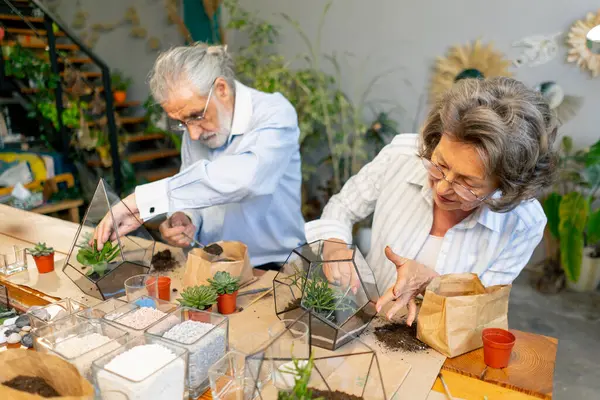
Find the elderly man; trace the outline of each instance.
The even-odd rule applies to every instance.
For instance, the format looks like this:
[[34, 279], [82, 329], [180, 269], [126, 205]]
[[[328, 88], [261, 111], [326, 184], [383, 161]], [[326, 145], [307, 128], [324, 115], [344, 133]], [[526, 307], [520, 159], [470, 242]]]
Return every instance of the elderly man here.
[[292, 105], [279, 93], [271, 94], [258, 91], [245, 86], [235, 80], [232, 60], [224, 47], [199, 44], [193, 46], [175, 47], [159, 56], [150, 74], [150, 88], [154, 98], [168, 114], [170, 129], [183, 135], [181, 171], [175, 176], [137, 187], [135, 193], [122, 200], [133, 215], [123, 207], [113, 210], [113, 216], [107, 215], [96, 231], [99, 246], [114, 236], [112, 218], [116, 220], [120, 236], [140, 226], [139, 218], [145, 221], [167, 212], [169, 217], [160, 227], [161, 234], [169, 244], [182, 247], [190, 246], [193, 238], [204, 244], [220, 240], [238, 240], [248, 245], [252, 264], [263, 269], [272, 269], [285, 260], [290, 250], [305, 242], [304, 221], [301, 212], [301, 163], [298, 144], [299, 132], [296, 113]]

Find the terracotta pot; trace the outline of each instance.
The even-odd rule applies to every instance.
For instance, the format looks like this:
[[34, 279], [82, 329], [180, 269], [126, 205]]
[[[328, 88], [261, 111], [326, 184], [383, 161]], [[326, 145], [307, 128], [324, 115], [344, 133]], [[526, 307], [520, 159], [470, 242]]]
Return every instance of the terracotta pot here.
[[41, 274], [48, 273], [54, 271], [54, 253], [44, 256], [33, 256], [39, 273]]
[[231, 294], [227, 294], [219, 295], [217, 300], [218, 310], [220, 314], [226, 315], [234, 313], [236, 311], [236, 307], [237, 297], [238, 291]]
[[202, 311], [205, 311], [206, 313], [201, 312], [189, 310], [188, 312], [189, 320], [207, 323], [211, 323], [211, 316], [207, 314], [205, 314], [211, 312], [212, 311], [212, 307], [210, 307]]
[[508, 366], [512, 350], [515, 343], [515, 336], [507, 330], [496, 328], [487, 328], [482, 331], [482, 336], [484, 351], [484, 360], [485, 364], [492, 368], [504, 368]]
[[118, 103], [122, 103], [126, 101], [127, 94], [126, 91], [116, 90], [117, 91], [113, 91], [113, 97], [115, 102]]

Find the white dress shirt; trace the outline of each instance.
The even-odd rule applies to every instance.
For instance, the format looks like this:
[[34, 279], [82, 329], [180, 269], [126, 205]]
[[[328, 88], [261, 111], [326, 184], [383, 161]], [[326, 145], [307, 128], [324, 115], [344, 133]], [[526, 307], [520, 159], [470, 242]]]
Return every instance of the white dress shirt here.
[[236, 81], [235, 102], [231, 133], [226, 144], [218, 149], [210, 149], [198, 141], [191, 140], [186, 132], [182, 145], [182, 168], [176, 176], [136, 187], [136, 200], [142, 219], [147, 220], [161, 214], [184, 211], [198, 228], [197, 239], [205, 245], [220, 240], [236, 240], [247, 244], [253, 265], [285, 261], [291, 250], [305, 242], [304, 221], [301, 211], [301, 165], [298, 141], [299, 131], [296, 112], [291, 104], [279, 93], [270, 94], [251, 89]]
[[[418, 134], [400, 134], [373, 159], [345, 184], [340, 193], [331, 198], [324, 210], [321, 219], [307, 223], [306, 234], [308, 241], [331, 238], [339, 238], [351, 244], [353, 225], [374, 212], [372, 244], [367, 260], [374, 272], [380, 292], [384, 291], [395, 283], [397, 275], [394, 265], [385, 257], [384, 248], [388, 244], [396, 254], [414, 260], [428, 238], [433, 222], [433, 196], [428, 180], [428, 174], [417, 155]], [[523, 201], [514, 209], [505, 213], [492, 212], [484, 203], [469, 216], [446, 232], [435, 265], [435, 270], [441, 274], [472, 272], [478, 275], [485, 286], [511, 283], [524, 267], [542, 238], [546, 220], [542, 207], [537, 200]]]

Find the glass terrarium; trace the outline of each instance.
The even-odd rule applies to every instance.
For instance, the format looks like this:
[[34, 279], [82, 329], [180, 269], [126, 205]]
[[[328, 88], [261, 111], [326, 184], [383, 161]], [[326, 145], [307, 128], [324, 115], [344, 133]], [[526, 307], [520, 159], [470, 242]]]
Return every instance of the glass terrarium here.
[[171, 313], [164, 319], [151, 326], [146, 330], [146, 334], [158, 337], [165, 341], [169, 342], [187, 349], [189, 353], [188, 362], [188, 379], [186, 384], [190, 398], [200, 397], [209, 387], [209, 379], [208, 374], [209, 368], [224, 356], [228, 349], [229, 318], [225, 316], [185, 307], [180, 307]]
[[106, 315], [111, 313], [127, 304], [128, 303], [117, 298], [111, 298], [94, 306], [87, 308], [84, 310], [77, 313], [77, 316], [88, 320], [95, 320], [102, 319]]
[[51, 325], [52, 325], [85, 309], [86, 306], [70, 298], [65, 298], [42, 307], [35, 306], [30, 308], [27, 314], [30, 320], [30, 324], [33, 330]]
[[[243, 391], [245, 399], [280, 400], [300, 398], [304, 393], [305, 398], [334, 398], [376, 400], [387, 399], [379, 363], [375, 351], [358, 339], [334, 352], [329, 350], [312, 346], [305, 342], [304, 345], [289, 339], [293, 337], [294, 324], [306, 319], [302, 316], [294, 323], [288, 324], [288, 328], [273, 338], [261, 349], [247, 356], [245, 362], [245, 386]], [[265, 371], [270, 372], [270, 379], [264, 381]], [[248, 383], [253, 388], [247, 388]], [[304, 313], [310, 314], [311, 310]]]
[[135, 275], [149, 273], [155, 243], [152, 237], [143, 225], [131, 232], [120, 231], [118, 226], [113, 220], [112, 225], [113, 233], [107, 242], [99, 249], [97, 243], [93, 238], [95, 230], [106, 217], [110, 221], [116, 216], [128, 215], [128, 217], [134, 218], [133, 214], [114, 192], [110, 188], [102, 178], [97, 187], [92, 200], [79, 227], [64, 267], [63, 272], [86, 294], [103, 300], [124, 294], [124, 283], [126, 279]]
[[[303, 315], [310, 328], [312, 345], [334, 350], [349, 342], [363, 332], [376, 314], [375, 303], [379, 296], [374, 274], [359, 250], [356, 246], [330, 241], [320, 240], [299, 247], [292, 251], [286, 262], [274, 279], [275, 309], [277, 316], [281, 319], [296, 319]], [[311, 310], [312, 313], [305, 314], [304, 310]]]

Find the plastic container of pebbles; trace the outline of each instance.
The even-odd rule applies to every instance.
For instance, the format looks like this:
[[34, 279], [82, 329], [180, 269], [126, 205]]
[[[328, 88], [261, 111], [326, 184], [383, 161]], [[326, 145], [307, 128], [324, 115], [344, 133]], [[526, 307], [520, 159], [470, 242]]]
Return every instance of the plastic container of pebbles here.
[[128, 332], [133, 336], [138, 336], [143, 335], [145, 330], [150, 326], [162, 319], [166, 317], [168, 313], [176, 309], [177, 305], [148, 296], [142, 296], [131, 303], [127, 303], [122, 306], [117, 308], [112, 312], [105, 315], [102, 320], [111, 324], [118, 328]]
[[117, 349], [96, 360], [92, 364], [92, 371], [94, 382], [103, 400], [171, 400], [184, 398], [187, 373], [188, 351], [181, 347], [148, 335], [136, 337]]
[[[119, 308], [127, 304], [125, 301], [124, 301], [114, 297], [100, 303], [95, 306], [87, 308], [82, 311], [80, 311], [77, 315], [87, 320], [93, 320], [102, 319], [106, 315], [113, 312]], [[114, 315], [115, 319], [118, 315]]]
[[229, 320], [226, 316], [215, 314], [186, 307], [180, 307], [146, 330], [146, 335], [157, 337], [164, 341], [186, 348], [189, 352], [187, 388], [190, 398], [196, 398], [202, 395], [210, 386], [208, 376], [208, 370], [211, 366], [225, 355], [228, 350], [228, 340]]
[[30, 319], [30, 324], [33, 330], [34, 329], [46, 326], [85, 309], [86, 306], [70, 298], [66, 298], [42, 307], [31, 308], [27, 313]]
[[36, 341], [36, 349], [45, 348], [43, 352], [55, 355], [60, 357], [72, 364], [76, 367], [82, 376], [91, 381], [92, 380], [91, 367], [93, 361], [114, 350], [122, 346], [129, 340], [130, 336], [128, 333], [104, 322], [79, 320], [79, 323], [59, 332], [52, 333], [46, 336], [39, 337]]

